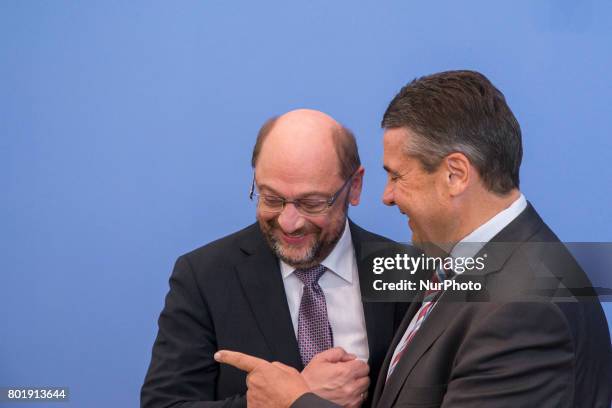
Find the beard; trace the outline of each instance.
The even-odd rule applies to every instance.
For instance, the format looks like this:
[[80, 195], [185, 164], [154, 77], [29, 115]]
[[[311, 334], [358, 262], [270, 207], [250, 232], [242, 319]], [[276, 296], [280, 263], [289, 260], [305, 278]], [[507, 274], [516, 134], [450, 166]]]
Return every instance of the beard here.
[[278, 235], [282, 233], [282, 229], [278, 223], [278, 217], [268, 220], [258, 219], [260, 228], [269, 246], [276, 256], [284, 262], [297, 269], [304, 269], [312, 267], [321, 263], [331, 252], [343, 234], [346, 223], [346, 216], [348, 212], [348, 199], [344, 206], [344, 210], [330, 222], [326, 233], [319, 227], [309, 221], [299, 230], [293, 232], [292, 235], [309, 235], [310, 241], [304, 243], [302, 247], [298, 248], [292, 245], [285, 243]]
[[308, 244], [308, 246], [302, 250], [300, 254], [295, 254], [288, 245], [281, 242], [273, 233], [266, 236], [269, 245], [277, 257], [286, 263], [297, 269], [304, 269], [309, 268], [321, 262], [321, 251], [324, 245], [320, 237], [320, 232], [314, 236], [314, 241]]

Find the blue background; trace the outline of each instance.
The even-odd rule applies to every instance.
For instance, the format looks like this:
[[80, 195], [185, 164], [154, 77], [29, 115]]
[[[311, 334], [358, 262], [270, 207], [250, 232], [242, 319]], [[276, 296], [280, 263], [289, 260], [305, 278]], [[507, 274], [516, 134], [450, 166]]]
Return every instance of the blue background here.
[[[611, 115], [612, 111], [612, 3], [605, 1], [544, 0], [540, 1], [385, 2], [325, 1], [290, 2], [214, 1], [0, 1], [0, 187], [0, 386], [58, 385], [71, 387], [71, 407], [137, 407], [140, 387], [145, 373], [170, 272], [176, 256], [255, 221], [253, 205], [246, 199], [251, 180], [250, 155], [256, 132], [266, 118], [299, 107], [313, 107], [327, 112], [355, 130], [366, 172], [363, 202], [351, 215], [361, 225], [404, 242], [410, 238], [405, 218], [380, 202], [385, 177], [381, 167], [382, 145], [379, 123], [385, 107], [400, 87], [415, 77], [447, 69], [476, 69], [486, 74], [505, 94], [523, 129], [525, 155], [522, 170], [522, 190], [561, 238], [567, 241], [612, 241]], [[612, 315], [612, 304], [606, 304], [609, 319]]]

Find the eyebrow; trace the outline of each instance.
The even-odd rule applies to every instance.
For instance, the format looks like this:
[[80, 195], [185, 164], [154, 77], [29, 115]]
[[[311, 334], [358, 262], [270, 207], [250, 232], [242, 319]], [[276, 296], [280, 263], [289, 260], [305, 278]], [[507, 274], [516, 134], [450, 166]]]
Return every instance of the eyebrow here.
[[393, 170], [391, 170], [388, 166], [384, 165], [383, 164], [383, 169], [388, 173], [392, 173], [397, 174], [397, 172]]

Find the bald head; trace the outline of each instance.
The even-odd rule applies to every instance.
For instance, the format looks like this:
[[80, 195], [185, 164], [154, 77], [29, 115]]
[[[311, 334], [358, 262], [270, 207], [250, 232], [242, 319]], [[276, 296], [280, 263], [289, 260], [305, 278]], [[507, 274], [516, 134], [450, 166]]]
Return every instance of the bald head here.
[[309, 109], [298, 109], [286, 113], [278, 117], [276, 122], [278, 126], [285, 126], [289, 128], [296, 128], [311, 132], [324, 131], [331, 131], [336, 128], [341, 128], [341, 126], [338, 122], [328, 115], [320, 111]]
[[270, 119], [263, 125], [258, 134], [252, 157], [252, 167], [256, 168], [260, 156], [265, 155], [267, 159], [280, 160], [299, 166], [303, 163], [317, 163], [330, 165], [334, 173], [344, 180], [349, 177], [360, 167], [360, 162], [355, 139], [352, 132], [325, 113], [316, 110], [304, 109], [298, 109]]

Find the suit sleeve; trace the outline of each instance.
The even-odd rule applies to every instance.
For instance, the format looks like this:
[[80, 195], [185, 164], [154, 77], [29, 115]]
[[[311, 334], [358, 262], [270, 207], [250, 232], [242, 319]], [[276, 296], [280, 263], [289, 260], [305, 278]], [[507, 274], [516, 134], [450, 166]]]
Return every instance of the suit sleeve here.
[[341, 406], [320, 397], [313, 393], [306, 393], [300, 397], [292, 404], [290, 408], [341, 408]]
[[574, 353], [571, 335], [565, 318], [553, 303], [522, 303], [502, 304], [475, 326], [468, 328], [465, 339], [458, 353], [453, 371], [443, 402], [442, 407], [492, 407], [544, 406], [567, 407], [573, 406], [573, 375]]
[[205, 298], [199, 289], [189, 260], [185, 256], [178, 258], [170, 279], [170, 290], [166, 297], [165, 304], [158, 321], [159, 330], [153, 347], [151, 362], [141, 392], [141, 408], [164, 408], [168, 407], [197, 408], [246, 407], [246, 399], [244, 395], [238, 395], [216, 402], [216, 385], [219, 374], [219, 366], [212, 357], [217, 348], [214, 327]]

